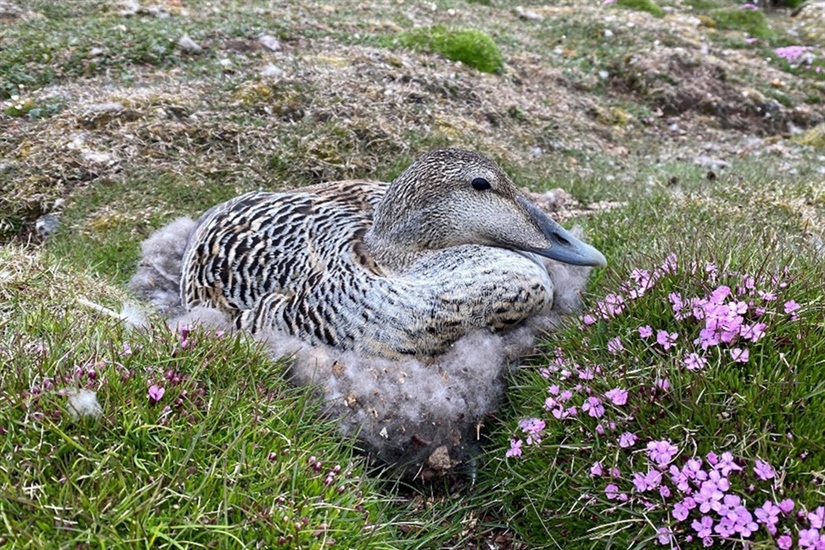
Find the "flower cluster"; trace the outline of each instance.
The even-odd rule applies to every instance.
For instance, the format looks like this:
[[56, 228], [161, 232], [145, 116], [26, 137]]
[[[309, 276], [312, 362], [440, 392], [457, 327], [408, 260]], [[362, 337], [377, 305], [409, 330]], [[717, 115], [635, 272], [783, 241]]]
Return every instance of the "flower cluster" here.
[[[825, 548], [825, 508], [794, 514], [802, 505], [782, 496], [785, 473], [778, 472], [765, 456], [744, 456], [722, 448], [699, 456], [700, 443], [689, 430], [666, 431], [671, 437], [650, 437], [644, 433], [667, 415], [667, 404], [683, 398], [675, 395], [667, 375], [678, 376], [682, 393], [695, 380], [712, 378], [720, 364], [742, 368], [759, 366], [778, 344], [803, 331], [800, 321], [807, 308], [787, 296], [794, 280], [788, 267], [774, 275], [763, 272], [753, 275], [729, 271], [709, 262], [681, 264], [673, 254], [654, 270], [635, 270], [618, 291], [605, 297], [581, 318], [585, 352], [574, 360], [558, 348], [549, 363], [538, 370], [547, 383], [543, 415], [522, 420], [505, 453], [508, 458], [525, 457], [529, 448], [560, 432], [572, 450], [580, 441], [588, 466], [573, 472], [575, 484], [586, 492], [577, 505], [607, 506], [611, 513], [626, 508], [633, 518], [643, 517], [654, 529], [638, 536], [672, 547], [711, 546], [732, 541], [772, 541], [778, 548]], [[640, 310], [659, 312], [638, 325], [633, 320]], [[693, 279], [702, 292], [686, 291], [685, 279]], [[650, 294], [641, 308], [634, 303]], [[609, 330], [615, 325], [621, 327], [618, 334]]]
[[793, 67], [803, 67], [807, 69], [812, 70], [818, 73], [822, 71], [822, 67], [814, 64], [816, 57], [812, 47], [795, 45], [777, 48], [773, 51], [777, 56], [787, 61]]

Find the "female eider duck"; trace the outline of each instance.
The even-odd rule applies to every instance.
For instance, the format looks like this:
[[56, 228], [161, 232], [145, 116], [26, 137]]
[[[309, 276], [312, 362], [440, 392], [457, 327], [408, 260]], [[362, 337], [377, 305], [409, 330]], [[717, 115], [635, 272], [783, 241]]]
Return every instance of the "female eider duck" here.
[[271, 328], [308, 342], [390, 359], [440, 356], [460, 337], [477, 329], [505, 330], [552, 306], [554, 285], [538, 255], [574, 265], [603, 266], [606, 259], [597, 250], [575, 238], [525, 198], [498, 165], [470, 151], [435, 150], [417, 160], [391, 184], [365, 181], [330, 183], [286, 193], [251, 192], [217, 206], [203, 216], [189, 242], [182, 266], [181, 295], [185, 307], [208, 306], [228, 314], [237, 326], [252, 333]]
[[131, 286], [170, 314], [192, 311], [220, 311], [234, 326], [272, 342], [273, 355], [298, 354], [291, 373], [297, 383], [321, 385], [329, 412], [342, 418], [342, 432], [358, 434], [369, 450], [387, 462], [404, 461], [442, 473], [455, 465], [484, 416], [495, 410], [502, 390], [504, 336], [530, 319], [549, 313], [557, 291], [546, 258], [574, 266], [605, 266], [604, 255], [572, 235], [530, 202], [495, 163], [475, 153], [445, 148], [423, 155], [390, 184], [371, 181], [347, 181], [323, 184], [287, 192], [251, 192], [212, 208], [196, 222], [179, 219], [144, 243], [144, 257]]

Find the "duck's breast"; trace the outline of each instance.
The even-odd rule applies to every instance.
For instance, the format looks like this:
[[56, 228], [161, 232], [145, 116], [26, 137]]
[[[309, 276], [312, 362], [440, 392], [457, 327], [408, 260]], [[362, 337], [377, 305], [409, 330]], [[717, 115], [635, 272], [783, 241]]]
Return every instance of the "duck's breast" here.
[[[341, 329], [342, 346], [368, 354], [394, 358], [410, 355], [429, 357], [444, 353], [460, 337], [479, 329], [501, 330], [519, 324], [529, 317], [550, 309], [553, 302], [553, 284], [544, 266], [529, 257], [513, 251], [489, 247], [469, 245], [443, 250], [424, 257], [403, 272], [370, 279], [368, 286], [360, 285], [361, 280], [350, 286], [336, 306], [340, 308], [337, 326]], [[323, 302], [315, 306], [323, 309]]]

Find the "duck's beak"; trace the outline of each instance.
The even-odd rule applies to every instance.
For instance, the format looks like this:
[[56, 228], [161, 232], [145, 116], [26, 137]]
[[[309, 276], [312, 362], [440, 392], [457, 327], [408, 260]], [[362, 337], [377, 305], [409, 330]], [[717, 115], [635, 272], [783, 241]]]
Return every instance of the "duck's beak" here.
[[541, 230], [550, 246], [539, 248], [528, 248], [529, 251], [557, 261], [573, 265], [584, 266], [605, 267], [607, 264], [605, 256], [595, 248], [581, 241], [572, 235], [540, 209], [525, 198], [520, 197], [518, 202], [525, 208]]

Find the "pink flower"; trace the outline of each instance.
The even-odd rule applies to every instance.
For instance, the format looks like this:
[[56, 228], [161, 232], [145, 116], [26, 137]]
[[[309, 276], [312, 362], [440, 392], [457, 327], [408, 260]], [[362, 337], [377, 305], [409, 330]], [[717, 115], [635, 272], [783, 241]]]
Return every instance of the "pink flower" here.
[[662, 474], [655, 470], [649, 470], [646, 475], [639, 472], [633, 472], [633, 483], [637, 491], [642, 492], [655, 489], [659, 486], [662, 480]]
[[633, 446], [636, 442], [638, 438], [637, 436], [628, 432], [624, 432], [626, 433], [621, 434], [619, 440], [619, 446], [622, 448], [628, 448]]
[[702, 369], [707, 363], [707, 359], [694, 352], [687, 354], [683, 360], [684, 366], [689, 370], [693, 371]]
[[659, 545], [667, 545], [671, 543], [672, 539], [672, 532], [666, 527], [660, 527], [657, 531], [657, 541]]
[[671, 444], [670, 440], [663, 440], [659, 441], [650, 441], [647, 445], [647, 452], [649, 459], [661, 467], [666, 466], [671, 461], [678, 451], [677, 447]]
[[789, 514], [794, 510], [795, 504], [792, 499], [784, 499], [777, 504], [779, 508], [785, 515]]
[[582, 406], [582, 410], [588, 412], [589, 416], [596, 418], [599, 418], [604, 415], [604, 408], [601, 402], [601, 400], [596, 397], [592, 396], [587, 398], [587, 399]]
[[752, 325], [743, 325], [740, 329], [740, 334], [743, 338], [748, 339], [753, 342], [757, 342], [764, 334], [767, 327], [766, 323], [759, 322]]
[[757, 476], [762, 480], [767, 480], [775, 478], [775, 472], [769, 463], [756, 459], [755, 464], [753, 469]]
[[670, 383], [668, 378], [657, 378], [654, 382], [655, 387], [656, 387], [666, 392], [670, 389]]
[[819, 506], [815, 512], [808, 513], [807, 516], [812, 528], [819, 529], [823, 528], [825, 524], [825, 507]]
[[619, 497], [618, 485], [612, 484], [608, 484], [605, 488], [604, 492], [607, 498], [611, 500]]
[[618, 353], [624, 349], [624, 348], [619, 337], [616, 337], [608, 341], [607, 348], [609, 352], [614, 354]]
[[739, 347], [731, 349], [731, 358], [736, 362], [743, 363], [747, 363], [749, 358], [749, 349], [740, 349]]
[[536, 418], [528, 418], [520, 421], [519, 425], [524, 433], [527, 434], [526, 441], [528, 445], [536, 445], [541, 443], [541, 432], [547, 426], [543, 420]]
[[506, 457], [518, 457], [522, 456], [522, 449], [521, 451], [522, 442], [520, 438], [515, 437], [510, 440], [510, 448], [505, 454]]
[[799, 532], [799, 537], [798, 544], [800, 548], [816, 548], [817, 544], [820, 540], [820, 534], [818, 530], [814, 528], [806, 530], [802, 528]]
[[691, 525], [696, 532], [698, 537], [704, 538], [712, 536], [713, 520], [710, 516], [705, 515], [699, 520], [694, 520]]
[[677, 502], [673, 507], [671, 514], [676, 520], [680, 522], [684, 520], [689, 516], [690, 510], [683, 502]]
[[789, 301], [784, 303], [784, 312], [787, 314], [792, 314], [795, 318], [795, 312], [800, 309], [801, 306], [794, 300]]
[[149, 399], [151, 404], [155, 404], [161, 400], [166, 390], [161, 386], [153, 385], [149, 387], [148, 393]]
[[651, 336], [652, 336], [653, 332], [653, 328], [648, 325], [644, 325], [646, 326], [640, 326], [638, 329], [639, 334], [641, 338], [646, 339]]
[[785, 59], [788, 63], [793, 64], [803, 61], [803, 56], [812, 48], [801, 46], [788, 46], [774, 49], [775, 54], [779, 57]]
[[728, 452], [723, 452], [717, 463], [713, 466], [716, 470], [720, 471], [723, 476], [728, 476], [731, 471], [741, 471], [742, 467], [735, 463], [732, 453]]
[[754, 11], [758, 11], [759, 7], [754, 4], [750, 3], [744, 3], [746, 4], [742, 4], [739, 8], [740, 10], [744, 10], [746, 9]]
[[590, 472], [590, 476], [593, 477], [598, 477], [604, 474], [603, 468], [601, 462], [595, 462], [591, 467]]
[[779, 515], [780, 511], [779, 507], [774, 504], [769, 500], [766, 500], [762, 507], [756, 508], [755, 512], [754, 512], [758, 522], [767, 525], [775, 525], [779, 520]]
[[621, 406], [627, 403], [628, 396], [628, 392], [626, 390], [617, 387], [612, 389], [605, 393], [605, 397], [609, 399], [614, 405]]
[[787, 535], [783, 535], [776, 539], [777, 546], [781, 550], [789, 550], [792, 548], [793, 542], [792, 538]]
[[676, 341], [678, 337], [678, 333], [669, 333], [664, 330], [657, 330], [657, 343], [667, 350], [674, 346]]

